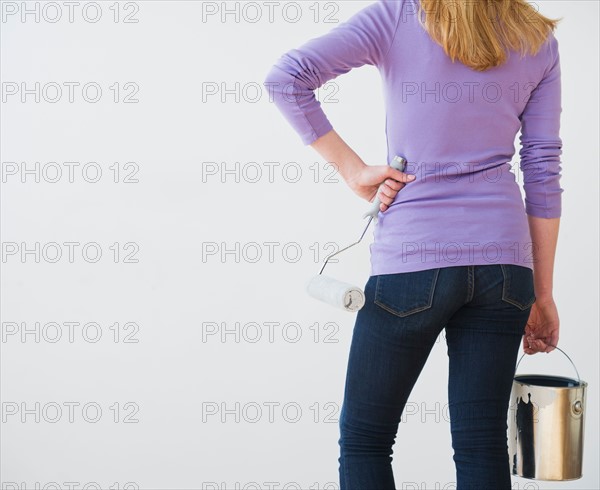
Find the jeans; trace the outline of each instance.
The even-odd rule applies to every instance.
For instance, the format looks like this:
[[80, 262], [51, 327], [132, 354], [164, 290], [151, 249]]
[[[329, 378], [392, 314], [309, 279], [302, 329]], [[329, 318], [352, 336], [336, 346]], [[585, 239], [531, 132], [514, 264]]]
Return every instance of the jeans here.
[[440, 333], [445, 328], [449, 365], [448, 404], [457, 490], [492, 489], [510, 490], [511, 480], [507, 441], [508, 406], [519, 348], [532, 305], [535, 299], [532, 269], [507, 263], [436, 268], [422, 271], [370, 276], [365, 286], [366, 305], [357, 313], [349, 354], [343, 401], [339, 419], [340, 439], [339, 474], [341, 490], [394, 490], [395, 484], [392, 468], [392, 449], [405, 404]]

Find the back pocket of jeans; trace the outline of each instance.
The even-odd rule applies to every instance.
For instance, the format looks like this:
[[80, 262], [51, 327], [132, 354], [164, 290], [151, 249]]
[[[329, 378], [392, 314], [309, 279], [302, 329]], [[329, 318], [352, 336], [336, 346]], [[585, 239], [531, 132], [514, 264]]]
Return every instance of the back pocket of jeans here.
[[534, 290], [533, 271], [528, 267], [511, 264], [500, 264], [502, 269], [503, 277], [503, 283], [502, 300], [518, 307], [519, 309], [524, 310], [532, 306], [536, 299]]
[[440, 268], [434, 268], [426, 270], [382, 275], [377, 275], [374, 303], [393, 314], [401, 317], [405, 317], [428, 309], [432, 307], [435, 289]]

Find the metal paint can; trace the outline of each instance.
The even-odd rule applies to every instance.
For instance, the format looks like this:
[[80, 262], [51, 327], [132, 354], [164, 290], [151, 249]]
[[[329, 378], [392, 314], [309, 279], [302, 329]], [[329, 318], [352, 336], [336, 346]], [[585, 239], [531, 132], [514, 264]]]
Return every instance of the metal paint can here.
[[[514, 376], [511, 394], [509, 414], [509, 461], [513, 474], [525, 478], [549, 481], [562, 481], [579, 479], [582, 475], [586, 382], [581, 380], [574, 364], [564, 351], [554, 346], [569, 359], [577, 374], [577, 379], [559, 376], [532, 374], [522, 374]], [[524, 355], [517, 362], [515, 372]]]

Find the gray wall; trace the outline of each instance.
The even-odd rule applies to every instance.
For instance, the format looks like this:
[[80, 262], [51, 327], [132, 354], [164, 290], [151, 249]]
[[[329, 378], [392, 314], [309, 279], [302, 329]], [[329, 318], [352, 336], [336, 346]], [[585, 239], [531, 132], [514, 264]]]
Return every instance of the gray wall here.
[[[303, 288], [328, 253], [359, 238], [367, 203], [356, 198], [310, 147], [305, 147], [268, 99], [261, 82], [270, 66], [283, 52], [325, 32], [371, 2], [280, 2], [269, 17], [269, 2], [84, 2], [74, 7], [71, 23], [67, 2], [2, 2], [1, 64], [3, 96], [1, 125], [2, 201], [1, 479], [3, 488], [109, 488], [178, 489], [207, 488], [337, 488], [338, 419], [354, 316], [308, 298]], [[561, 318], [561, 347], [574, 359], [581, 375], [589, 384], [583, 480], [554, 484], [514, 478], [514, 488], [598, 488], [598, 198], [598, 2], [568, 0], [536, 2], [547, 17], [566, 16], [558, 30], [563, 78], [563, 211], [555, 274], [555, 295]], [[455, 488], [446, 394], [447, 364], [445, 341], [441, 335], [410, 399], [393, 454], [398, 489]], [[337, 130], [369, 164], [385, 165], [384, 112], [378, 72], [365, 66], [335, 80], [319, 91], [324, 109]], [[331, 275], [363, 286], [369, 276], [368, 240], [329, 266]], [[558, 352], [524, 358], [519, 371], [574, 374], [568, 362]], [[23, 7], [39, 13], [21, 19]]]

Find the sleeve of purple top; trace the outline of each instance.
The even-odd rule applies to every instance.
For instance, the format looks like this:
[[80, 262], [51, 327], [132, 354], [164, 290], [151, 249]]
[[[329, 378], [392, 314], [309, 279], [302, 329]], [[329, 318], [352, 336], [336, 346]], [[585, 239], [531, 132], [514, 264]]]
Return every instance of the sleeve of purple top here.
[[378, 0], [357, 12], [346, 21], [338, 25], [322, 36], [310, 39], [301, 46], [282, 55], [271, 68], [263, 82], [270, 98], [300, 137], [305, 146], [310, 144], [333, 128], [315, 95], [315, 90], [335, 78], [365, 64], [378, 66], [383, 62], [392, 43], [399, 21], [403, 0]]
[[550, 62], [543, 78], [533, 91], [520, 118], [522, 123], [521, 132], [520, 166], [523, 176], [525, 196], [525, 208], [528, 215], [545, 218], [556, 218], [561, 216], [563, 190], [560, 185], [562, 144], [560, 136], [561, 94], [561, 78], [560, 59], [557, 40], [551, 32], [549, 43]]

